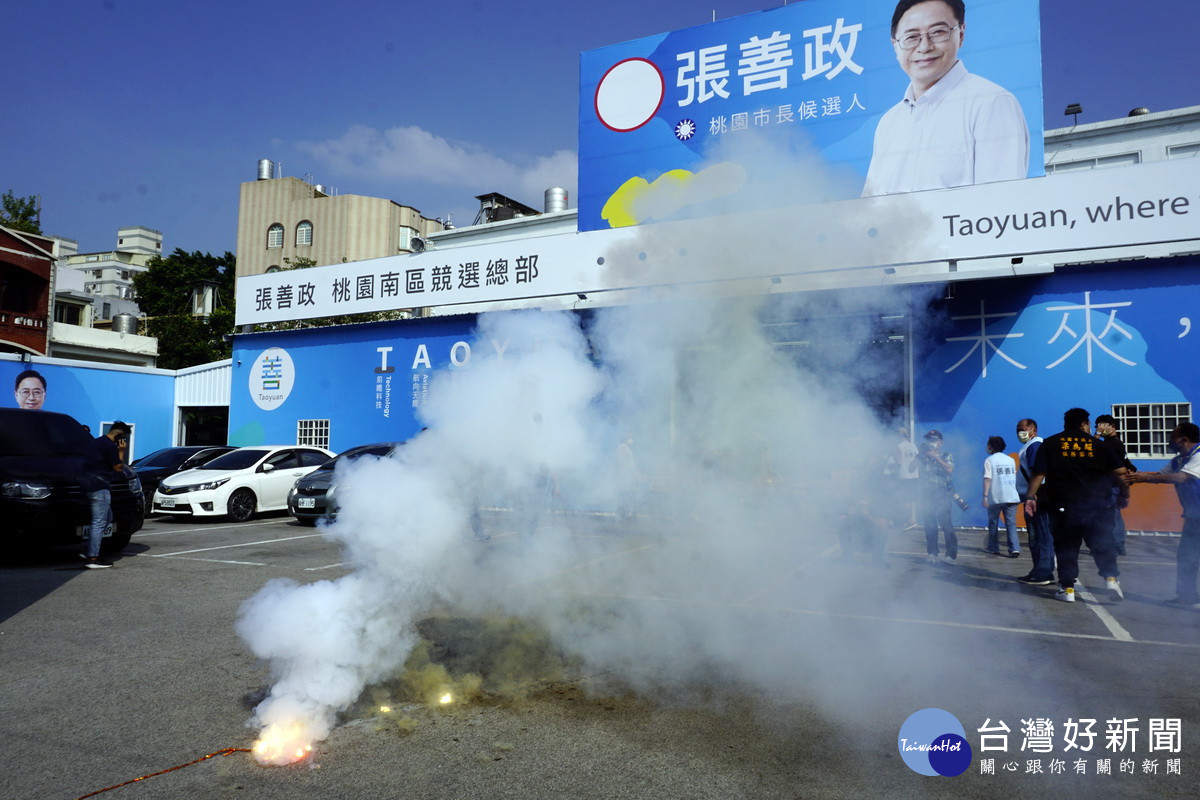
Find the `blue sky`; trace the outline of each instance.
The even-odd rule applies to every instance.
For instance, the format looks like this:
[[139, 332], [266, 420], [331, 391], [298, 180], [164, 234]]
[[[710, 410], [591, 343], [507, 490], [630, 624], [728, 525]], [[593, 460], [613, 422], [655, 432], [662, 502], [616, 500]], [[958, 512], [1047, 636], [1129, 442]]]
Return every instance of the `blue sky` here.
[[[527, 0], [515, 3], [274, 0], [7, 0], [3, 38], [9, 78], [5, 83], [5, 127], [0, 142], [0, 190], [41, 197], [43, 230], [78, 240], [82, 252], [112, 249], [119, 226], [144, 225], [163, 231], [165, 250], [235, 251], [238, 185], [254, 178], [258, 158], [282, 162], [283, 173], [325, 184], [340, 192], [386, 197], [465, 226], [474, 219], [477, 194], [498, 191], [539, 208], [547, 186], [567, 186], [574, 204], [579, 52], [636, 38], [775, 6], [751, 0], [561, 3]], [[1042, 0], [1042, 39], [1046, 126], [1069, 124], [1062, 111], [1071, 101], [1083, 104], [1082, 123], [1121, 117], [1138, 105], [1160, 110], [1200, 104], [1200, 56], [1192, 40], [1200, 12], [1181, 0]]]

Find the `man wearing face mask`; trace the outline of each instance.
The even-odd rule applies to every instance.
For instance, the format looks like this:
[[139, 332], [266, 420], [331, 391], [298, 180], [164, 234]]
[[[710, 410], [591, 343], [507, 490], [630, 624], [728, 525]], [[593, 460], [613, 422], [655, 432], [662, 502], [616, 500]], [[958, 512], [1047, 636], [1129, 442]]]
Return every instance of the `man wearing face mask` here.
[[1200, 609], [1200, 593], [1197, 588], [1197, 577], [1200, 570], [1200, 427], [1191, 422], [1178, 425], [1171, 432], [1170, 446], [1178, 454], [1158, 472], [1135, 472], [1125, 476], [1126, 483], [1169, 483], [1174, 486], [1183, 510], [1184, 522], [1177, 554], [1176, 598], [1166, 602], [1170, 605]]
[[[924, 442], [919, 453], [920, 510], [926, 537], [928, 560], [935, 564], [943, 560], [949, 563], [956, 563], [958, 544], [957, 536], [952, 521], [950, 504], [954, 491], [952, 476], [954, 469], [954, 455], [942, 449], [943, 436], [938, 430], [930, 430], [924, 436]], [[945, 558], [939, 556], [938, 528], [943, 529], [945, 542]]]
[[[1097, 417], [1095, 423], [1096, 434], [1122, 463], [1128, 473], [1136, 472], [1136, 467], [1128, 460], [1126, 447], [1117, 433], [1115, 418], [1109, 414], [1102, 414]], [[1119, 556], [1125, 556], [1126, 530], [1121, 511], [1118, 507], [1115, 515], [1113, 535], [1116, 551]]]
[[[1028, 549], [1034, 565], [1028, 574], [1017, 579], [1021, 582], [1030, 585], [1048, 585], [1054, 582], [1055, 561], [1050, 517], [1046, 503], [1038, 503], [1036, 513], [1026, 516]], [[1016, 428], [1017, 436], [1022, 446], [1020, 451], [1017, 475], [1017, 489], [1023, 505], [1030, 498], [1029, 485], [1033, 463], [1043, 439], [1038, 434], [1037, 421], [1028, 418], [1018, 421]]]

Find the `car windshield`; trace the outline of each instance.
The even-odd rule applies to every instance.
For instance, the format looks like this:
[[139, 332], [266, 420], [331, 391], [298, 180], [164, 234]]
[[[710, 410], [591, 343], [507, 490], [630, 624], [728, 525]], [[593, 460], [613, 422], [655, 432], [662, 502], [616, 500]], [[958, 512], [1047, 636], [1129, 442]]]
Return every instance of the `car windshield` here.
[[390, 444], [372, 445], [355, 448], [344, 452], [327, 461], [318, 467], [317, 471], [333, 471], [339, 463], [351, 462], [365, 455], [386, 456], [393, 450], [394, 446]]
[[208, 470], [236, 470], [245, 469], [254, 465], [271, 451], [260, 449], [237, 449], [229, 452], [212, 460], [201, 468]]
[[152, 453], [134, 462], [131, 466], [139, 468], [163, 467], [168, 468], [174, 468], [180, 466], [194, 451], [182, 448], [166, 448]]

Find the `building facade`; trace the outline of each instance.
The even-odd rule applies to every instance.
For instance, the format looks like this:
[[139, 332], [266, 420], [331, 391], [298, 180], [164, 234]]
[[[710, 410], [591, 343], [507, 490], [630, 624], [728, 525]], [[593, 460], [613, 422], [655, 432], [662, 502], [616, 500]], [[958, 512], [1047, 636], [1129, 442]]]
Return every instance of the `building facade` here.
[[272, 178], [260, 168], [258, 180], [241, 184], [239, 200], [237, 254], [237, 277], [261, 274], [286, 268], [297, 261], [310, 262], [317, 266], [389, 256], [415, 251], [414, 239], [423, 239], [445, 227], [441, 221], [423, 217], [417, 209], [384, 199], [355, 195], [330, 195], [321, 187], [293, 177]]
[[0, 227], [0, 352], [45, 355], [47, 351], [49, 314], [52, 279], [55, 259], [55, 242], [50, 238]]
[[162, 232], [140, 226], [118, 229], [116, 250], [92, 253], [70, 253], [61, 260], [62, 267], [78, 271], [84, 275], [84, 292], [95, 297], [93, 317], [96, 322], [111, 320], [119, 314], [140, 315], [133, 283], [134, 276], [147, 270], [149, 261], [162, 255]]

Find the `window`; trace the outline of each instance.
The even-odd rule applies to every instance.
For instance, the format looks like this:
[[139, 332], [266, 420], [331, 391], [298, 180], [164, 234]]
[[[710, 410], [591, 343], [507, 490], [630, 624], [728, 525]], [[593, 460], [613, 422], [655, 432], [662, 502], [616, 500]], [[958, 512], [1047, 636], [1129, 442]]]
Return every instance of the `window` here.
[[311, 246], [312, 242], [313, 224], [308, 221], [302, 221], [297, 225], [295, 243], [297, 247], [304, 246]]
[[298, 450], [300, 461], [302, 467], [317, 467], [330, 461], [330, 457], [317, 450]]
[[283, 244], [284, 227], [280, 224], [276, 223], [270, 226], [268, 230], [267, 241], [267, 248], [281, 248]]
[[1122, 154], [1055, 163], [1046, 164], [1045, 169], [1047, 174], [1062, 172], [1085, 170], [1117, 166], [1123, 166], [1141, 163], [1140, 152]]
[[297, 435], [296, 444], [320, 447], [328, 449], [330, 429], [330, 419], [315, 419], [311, 420], [297, 420]]
[[1186, 402], [1172, 403], [1119, 404], [1112, 406], [1112, 415], [1116, 419], [1118, 431], [1122, 436], [1130, 458], [1158, 459], [1172, 457], [1168, 446], [1170, 431], [1180, 423], [1191, 421], [1191, 404]]
[[279, 265], [272, 265], [267, 267], [266, 273], [275, 273], [280, 271]]
[[61, 303], [57, 303], [54, 308], [54, 318], [56, 322], [74, 325], [79, 325], [81, 320], [81, 308], [77, 306]]
[[299, 467], [299, 462], [296, 451], [292, 450], [287, 450], [275, 453], [265, 460], [264, 465], [271, 465], [275, 470], [292, 469]]

